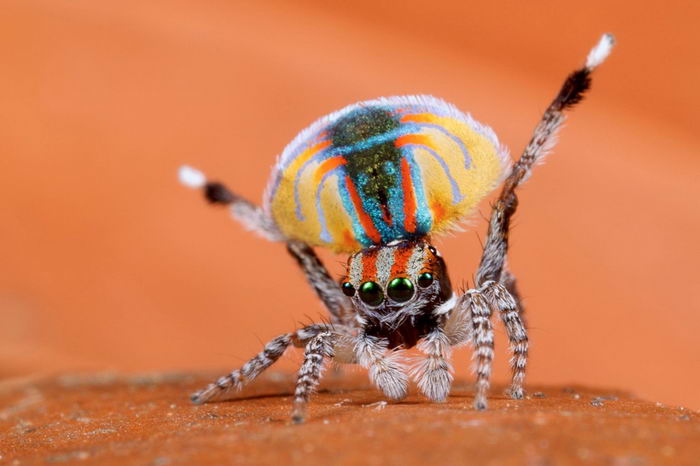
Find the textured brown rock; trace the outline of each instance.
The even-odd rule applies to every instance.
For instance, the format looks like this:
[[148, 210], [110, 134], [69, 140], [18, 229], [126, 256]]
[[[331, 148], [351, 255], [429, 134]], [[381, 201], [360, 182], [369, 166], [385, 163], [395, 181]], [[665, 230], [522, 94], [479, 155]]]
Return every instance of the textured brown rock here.
[[383, 404], [381, 395], [369, 387], [361, 377], [330, 376], [310, 406], [308, 422], [300, 426], [291, 424], [288, 418], [291, 402], [292, 375], [273, 374], [256, 382], [237, 400], [197, 406], [190, 404], [187, 394], [211, 379], [205, 375], [171, 375], [122, 376], [109, 375], [61, 376], [43, 379], [4, 381], [0, 388], [0, 462], [10, 464], [72, 463], [91, 464], [220, 464], [231, 463], [270, 464], [511, 464], [696, 464], [700, 455], [700, 415], [695, 411], [637, 400], [621, 392], [575, 387], [531, 387], [527, 400], [514, 401], [500, 395], [504, 387], [494, 387], [489, 411], [475, 412], [471, 407], [472, 393], [470, 384], [457, 382], [447, 403], [433, 405], [414, 393], [401, 403]]

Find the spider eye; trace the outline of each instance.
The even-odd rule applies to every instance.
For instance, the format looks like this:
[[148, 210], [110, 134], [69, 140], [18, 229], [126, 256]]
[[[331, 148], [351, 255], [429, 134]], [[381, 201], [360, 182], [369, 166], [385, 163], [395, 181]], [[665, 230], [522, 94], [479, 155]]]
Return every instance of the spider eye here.
[[355, 293], [355, 289], [353, 285], [349, 282], [344, 282], [341, 287], [344, 294], [349, 297], [353, 296]]
[[384, 299], [383, 291], [379, 285], [375, 282], [364, 282], [359, 289], [359, 295], [361, 300], [365, 303], [371, 306], [377, 306], [381, 304]]
[[409, 279], [405, 278], [393, 278], [388, 285], [387, 289], [387, 293], [392, 300], [399, 302], [403, 302], [407, 301], [411, 299], [414, 293], [414, 285]]
[[420, 275], [418, 279], [418, 285], [423, 288], [427, 288], [428, 287], [433, 283], [434, 279], [433, 275], [431, 273], [425, 272], [421, 274]]
[[433, 246], [429, 246], [428, 248], [430, 252], [434, 255], [437, 255], [437, 251]]

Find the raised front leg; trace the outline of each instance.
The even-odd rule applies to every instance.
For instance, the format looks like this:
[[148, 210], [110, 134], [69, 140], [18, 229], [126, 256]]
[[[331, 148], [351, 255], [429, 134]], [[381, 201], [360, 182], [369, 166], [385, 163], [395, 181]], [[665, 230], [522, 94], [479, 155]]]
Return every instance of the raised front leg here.
[[201, 188], [208, 202], [227, 206], [234, 218], [240, 222], [244, 227], [271, 241], [282, 241], [286, 239], [277, 227], [273, 219], [268, 216], [261, 208], [228, 189], [224, 184], [208, 180], [202, 172], [187, 166], [181, 166], [178, 177], [183, 185], [196, 189]]
[[[482, 317], [488, 305], [493, 305], [499, 312], [507, 330], [514, 355], [512, 362], [513, 376], [511, 395], [515, 398], [523, 398], [522, 384], [525, 374], [528, 347], [526, 330], [519, 309], [514, 277], [505, 268], [509, 243], [510, 221], [518, 206], [517, 188], [530, 177], [533, 167], [542, 160], [553, 146], [558, 132], [565, 119], [565, 112], [579, 103], [590, 86], [592, 71], [603, 62], [610, 52], [614, 43], [613, 37], [606, 33], [588, 55], [585, 65], [569, 75], [556, 96], [545, 111], [522, 155], [513, 166], [493, 207], [486, 240], [475, 280], [478, 291], [471, 290], [471, 313], [474, 326], [477, 354], [477, 405], [479, 401], [480, 384], [488, 386], [481, 373], [491, 369], [486, 357], [477, 353], [481, 351], [493, 353], [484, 340], [479, 344], [479, 339], [486, 338], [487, 332]], [[481, 296], [480, 291], [487, 291], [488, 297]]]
[[288, 239], [278, 229], [273, 219], [268, 216], [264, 210], [231, 191], [224, 184], [207, 180], [204, 174], [192, 168], [184, 166], [180, 170], [180, 180], [185, 185], [194, 188], [202, 188], [206, 199], [211, 203], [228, 206], [233, 216], [248, 229], [271, 241], [285, 241], [289, 252], [295, 259], [301, 268], [309, 282], [330, 313], [332, 324], [349, 325], [354, 324], [354, 312], [350, 302], [330, 275], [311, 247], [302, 242]]

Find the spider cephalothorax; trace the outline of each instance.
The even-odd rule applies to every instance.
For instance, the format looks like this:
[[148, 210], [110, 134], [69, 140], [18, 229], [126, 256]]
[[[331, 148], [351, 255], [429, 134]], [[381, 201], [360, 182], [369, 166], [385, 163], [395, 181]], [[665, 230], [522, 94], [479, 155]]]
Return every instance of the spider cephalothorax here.
[[437, 327], [440, 316], [454, 306], [455, 298], [444, 261], [435, 248], [425, 241], [407, 241], [394, 242], [384, 246], [378, 246], [362, 250], [349, 258], [346, 276], [341, 283], [342, 292], [349, 297], [367, 334], [388, 339], [388, 349], [413, 347], [420, 339]]
[[[515, 399], [522, 398], [528, 351], [528, 340], [514, 278], [506, 265], [510, 220], [517, 207], [516, 190], [552, 146], [566, 110], [579, 102], [590, 84], [590, 73], [608, 56], [614, 41], [606, 34], [588, 56], [584, 67], [570, 74], [555, 99], [551, 102], [519, 160], [511, 166], [509, 155], [492, 130], [450, 104], [428, 95], [381, 98], [354, 104], [318, 120], [300, 134], [286, 147], [273, 171], [262, 209], [243, 199], [219, 183], [207, 181], [202, 173], [183, 166], [180, 180], [190, 186], [203, 188], [208, 201], [229, 206], [234, 216], [251, 229], [273, 241], [283, 241], [328, 310], [331, 322], [310, 325], [274, 338], [251, 361], [191, 396], [196, 403], [222, 398], [229, 389], [239, 389], [275, 362], [289, 346], [304, 347], [304, 362], [299, 371], [292, 419], [300, 423], [304, 418], [307, 401], [319, 382], [324, 360], [331, 358], [340, 363], [359, 364], [368, 369], [371, 381], [390, 399], [406, 397], [409, 376], [415, 380], [420, 391], [433, 402], [447, 398], [452, 383], [451, 348], [467, 343], [473, 344], [476, 376], [475, 408], [485, 410], [493, 355], [492, 314], [498, 314], [506, 328], [513, 355], [510, 394]], [[504, 179], [503, 187], [494, 204], [481, 259], [472, 288], [461, 294], [453, 291], [444, 260], [429, 241], [431, 237], [450, 230]], [[350, 255], [345, 276], [339, 283], [333, 280], [311, 247], [315, 245]], [[405, 367], [399, 353], [414, 346], [425, 355], [410, 368]]]

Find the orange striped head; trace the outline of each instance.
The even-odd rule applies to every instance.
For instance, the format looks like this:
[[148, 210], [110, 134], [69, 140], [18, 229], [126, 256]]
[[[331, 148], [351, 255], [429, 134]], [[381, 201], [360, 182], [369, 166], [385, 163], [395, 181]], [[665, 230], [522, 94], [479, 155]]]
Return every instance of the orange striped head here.
[[450, 300], [453, 295], [449, 278], [444, 261], [435, 248], [424, 240], [404, 240], [365, 249], [351, 256], [348, 261], [346, 278], [340, 283], [344, 293], [351, 298], [357, 309], [364, 310], [364, 314], [384, 315], [393, 310], [409, 307], [415, 308], [414, 314], [427, 307], [434, 308]]

